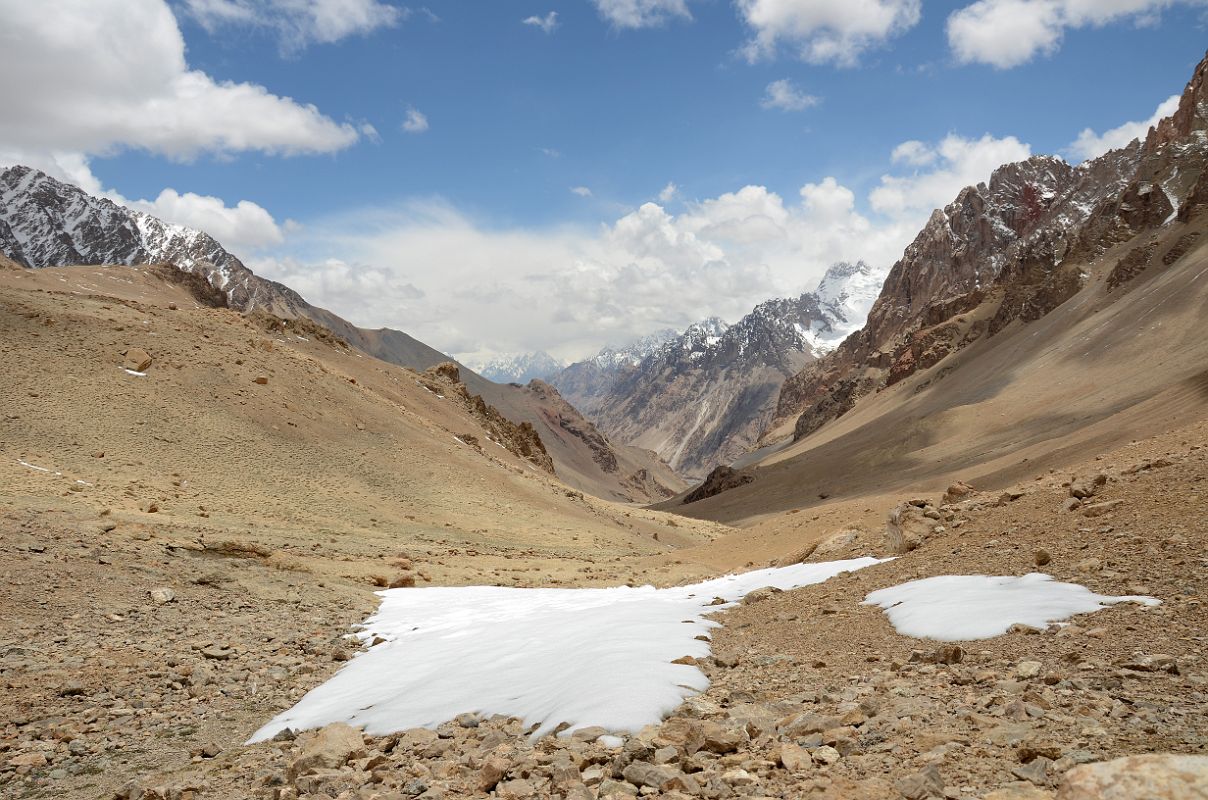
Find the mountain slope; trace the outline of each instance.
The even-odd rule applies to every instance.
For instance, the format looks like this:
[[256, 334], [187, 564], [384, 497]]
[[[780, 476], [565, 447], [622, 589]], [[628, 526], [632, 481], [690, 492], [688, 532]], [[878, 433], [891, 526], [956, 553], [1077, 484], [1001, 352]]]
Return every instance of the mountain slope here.
[[768, 300], [731, 327], [715, 317], [692, 326], [673, 340], [664, 342], [635, 363], [610, 351], [570, 367], [551, 380], [573, 404], [585, 411], [602, 430], [615, 439], [653, 450], [682, 475], [697, 479], [717, 465], [730, 462], [751, 449], [773, 414], [782, 382], [820, 354], [826, 352], [861, 323], [878, 276], [866, 264], [837, 264], [827, 272], [818, 290], [795, 298]]
[[[186, 273], [196, 275], [223, 292], [230, 307], [244, 313], [261, 309], [285, 318], [300, 317], [319, 323], [356, 348], [391, 363], [422, 371], [450, 358], [405, 333], [391, 329], [365, 330], [329, 311], [310, 304], [290, 288], [257, 276], [208, 234], [163, 221], [145, 213], [133, 211], [21, 165], [0, 171], [0, 251], [25, 268], [84, 264], [171, 264]], [[573, 485], [582, 491], [614, 499], [643, 502], [660, 499], [667, 493], [661, 489], [650, 495], [639, 488], [643, 483], [629, 479], [643, 470], [662, 477], [665, 488], [678, 490], [682, 486], [648, 453], [632, 447], [616, 457], [630, 470], [620, 475], [594, 468], [594, 450], [584, 441], [571, 438], [554, 447], [551, 455]], [[479, 394], [515, 423], [530, 422], [544, 438], [559, 439], [562, 429], [549, 426], [550, 413], [539, 395], [519, 387], [500, 387], [466, 372], [465, 380], [474, 394]]]
[[1054, 156], [1040, 156], [996, 169], [988, 183], [964, 189], [952, 203], [935, 213], [889, 274], [864, 327], [832, 353], [785, 383], [768, 439], [776, 439], [791, 428], [799, 439], [850, 409], [858, 399], [932, 365], [983, 336], [993, 336], [1014, 321], [1034, 321], [1075, 295], [1087, 282], [1082, 267], [1117, 244], [1185, 217], [1186, 203], [1202, 173], [1208, 103], [1203, 85], [1207, 60], [1199, 65], [1181, 100], [1179, 110], [1141, 140], [1073, 168]]
[[[963, 190], [953, 204], [937, 212], [891, 273], [865, 327], [784, 386], [781, 411], [796, 431], [796, 444], [768, 455], [746, 473], [751, 482], [686, 507], [685, 512], [728, 521], [904, 486], [941, 488], [956, 478], [993, 490], [1091, 454], [1208, 417], [1208, 344], [1202, 335], [1208, 310], [1208, 97], [1205, 93], [1206, 58], [1184, 94], [1178, 112], [1139, 141], [1074, 169], [1045, 156], [1000, 168], [988, 184]], [[790, 403], [805, 398], [806, 410], [793, 423]]]

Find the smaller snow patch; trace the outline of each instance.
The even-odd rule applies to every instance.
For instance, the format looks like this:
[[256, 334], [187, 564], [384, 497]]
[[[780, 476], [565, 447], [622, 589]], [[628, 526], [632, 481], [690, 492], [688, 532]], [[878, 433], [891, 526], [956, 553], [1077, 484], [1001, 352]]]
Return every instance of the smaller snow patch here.
[[130, 375], [140, 377], [145, 377], [148, 373], [134, 370], [128, 368], [124, 368], [125, 372]]
[[1099, 611], [1109, 605], [1125, 602], [1135, 602], [1148, 606], [1160, 605], [1160, 600], [1145, 596], [1107, 596], [1096, 594], [1080, 584], [1056, 582], [1047, 574], [1031, 573], [1023, 576], [940, 576], [912, 581], [869, 593], [863, 603], [883, 608], [897, 632], [907, 636], [945, 641], [961, 641], [986, 639], [1005, 634], [1011, 625], [1019, 623], [1041, 628], [1076, 614]]

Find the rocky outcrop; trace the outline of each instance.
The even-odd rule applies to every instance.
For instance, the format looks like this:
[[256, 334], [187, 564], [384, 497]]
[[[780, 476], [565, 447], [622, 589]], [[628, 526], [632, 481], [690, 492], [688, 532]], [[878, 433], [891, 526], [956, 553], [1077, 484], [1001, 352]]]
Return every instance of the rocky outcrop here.
[[715, 496], [725, 491], [745, 485], [754, 481], [754, 476], [748, 473], [738, 471], [728, 466], [717, 466], [698, 487], [684, 497], [683, 503], [688, 504]]
[[1079, 292], [1090, 278], [1087, 266], [1114, 249], [1120, 253], [1107, 271], [1107, 287], [1115, 291], [1158, 264], [1169, 266], [1192, 247], [1189, 239], [1160, 258], [1143, 243], [1130, 246], [1142, 233], [1191, 218], [1208, 206], [1208, 102], [1204, 87], [1208, 64], [1205, 58], [1188, 85], [1176, 113], [1153, 128], [1143, 142], [1137, 141], [1073, 168], [1056, 157], [1038, 156], [996, 169], [987, 183], [963, 189], [951, 204], [936, 211], [890, 272], [864, 326], [834, 350], [787, 380], [781, 390], [772, 426], [795, 419], [795, 437], [801, 439], [851, 409], [858, 399], [934, 366], [971, 343], [1014, 324], [1039, 320]]
[[526, 460], [547, 473], [554, 474], [555, 470], [553, 462], [534, 427], [528, 422], [514, 423], [484, 401], [480, 395], [472, 395], [461, 381], [460, 368], [455, 362], [445, 362], [427, 369], [421, 377], [421, 384], [430, 391], [445, 397], [453, 397], [470, 411], [492, 438], [515, 455]]
[[565, 401], [553, 386], [540, 380], [532, 380], [527, 387], [542, 400], [542, 412], [551, 425], [582, 441], [590, 451], [593, 459], [605, 473], [615, 473], [618, 469], [617, 457], [610, 442], [587, 420]]

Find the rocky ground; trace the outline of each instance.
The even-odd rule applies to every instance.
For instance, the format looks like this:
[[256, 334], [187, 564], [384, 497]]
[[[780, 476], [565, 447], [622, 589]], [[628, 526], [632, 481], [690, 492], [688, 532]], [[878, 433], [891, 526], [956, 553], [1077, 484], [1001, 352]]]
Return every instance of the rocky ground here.
[[[371, 738], [339, 725], [250, 747], [240, 744], [254, 729], [332, 674], [357, 650], [343, 635], [375, 605], [365, 583], [299, 568], [284, 555], [215, 542], [165, 538], [155, 527], [83, 518], [62, 507], [7, 511], [0, 564], [7, 596], [0, 646], [0, 794], [13, 797], [260, 798], [663, 797], [978, 798], [1199, 797], [1171, 792], [1169, 764], [1156, 772], [1167, 787], [1115, 795], [1095, 787], [1105, 760], [1140, 754], [1208, 754], [1208, 612], [1204, 605], [1208, 527], [1204, 518], [1208, 430], [1202, 425], [1128, 447], [1005, 493], [957, 490], [897, 509], [896, 525], [813, 531], [781, 559], [827, 560], [871, 552], [899, 552], [899, 559], [794, 592], [759, 592], [720, 618], [712, 656], [699, 664], [714, 683], [664, 722], [610, 747], [591, 740], [603, 730], [531, 741], [519, 720], [462, 715], [439, 728]], [[993, 639], [947, 645], [897, 635], [880, 610], [858, 604], [867, 592], [917, 577], [956, 573], [1021, 574], [1038, 569], [1105, 594], [1144, 593], [1161, 598], [1162, 606], [1120, 605], [1046, 630], [1020, 629]], [[1144, 780], [1154, 765], [1129, 763], [1126, 774]], [[620, 565], [658, 577], [652, 562]]]

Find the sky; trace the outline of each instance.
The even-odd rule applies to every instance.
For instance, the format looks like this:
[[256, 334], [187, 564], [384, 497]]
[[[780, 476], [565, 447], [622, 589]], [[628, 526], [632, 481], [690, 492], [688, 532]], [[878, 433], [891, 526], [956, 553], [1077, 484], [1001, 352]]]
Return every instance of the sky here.
[[932, 212], [999, 165], [1044, 152], [1078, 162], [1126, 143], [1171, 109], [1208, 42], [1208, 0], [419, 0], [28, 0], [0, 0], [0, 164], [27, 163], [132, 207], [209, 232], [252, 268], [365, 327], [396, 327], [467, 361], [542, 349], [568, 361], [667, 327], [680, 328], [713, 314], [734, 322], [761, 300], [812, 290], [830, 263], [860, 259], [887, 270]]

